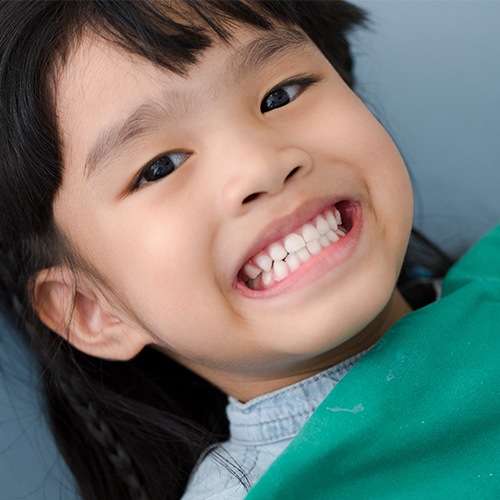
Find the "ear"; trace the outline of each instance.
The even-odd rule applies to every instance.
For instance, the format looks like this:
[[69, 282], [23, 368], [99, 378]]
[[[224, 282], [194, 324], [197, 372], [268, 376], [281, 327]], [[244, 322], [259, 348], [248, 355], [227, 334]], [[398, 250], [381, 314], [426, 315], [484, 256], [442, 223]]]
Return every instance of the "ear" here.
[[145, 334], [133, 328], [120, 319], [120, 313], [114, 309], [99, 291], [96, 285], [84, 277], [80, 276], [76, 279], [75, 273], [63, 266], [57, 266], [40, 271], [35, 278], [34, 301], [34, 307], [41, 321], [49, 328], [60, 335], [80, 351], [95, 357], [116, 360], [126, 360], [132, 358], [141, 351], [143, 347], [149, 343]]

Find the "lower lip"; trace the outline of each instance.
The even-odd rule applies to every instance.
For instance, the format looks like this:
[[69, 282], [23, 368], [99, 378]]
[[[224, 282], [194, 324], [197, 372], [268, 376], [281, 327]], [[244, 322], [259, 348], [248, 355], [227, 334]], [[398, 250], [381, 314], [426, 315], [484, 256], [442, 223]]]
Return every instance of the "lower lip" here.
[[350, 259], [356, 248], [361, 234], [362, 219], [361, 214], [361, 210], [359, 206], [355, 206], [352, 212], [352, 226], [349, 232], [338, 241], [332, 244], [317, 255], [313, 256], [309, 261], [305, 263], [298, 269], [281, 281], [277, 282], [267, 289], [263, 290], [251, 290], [245, 283], [239, 279], [236, 280], [233, 287], [238, 293], [248, 298], [257, 299], [262, 299], [274, 297], [285, 293], [291, 290], [296, 290], [306, 286], [322, 277], [326, 274], [338, 268]]

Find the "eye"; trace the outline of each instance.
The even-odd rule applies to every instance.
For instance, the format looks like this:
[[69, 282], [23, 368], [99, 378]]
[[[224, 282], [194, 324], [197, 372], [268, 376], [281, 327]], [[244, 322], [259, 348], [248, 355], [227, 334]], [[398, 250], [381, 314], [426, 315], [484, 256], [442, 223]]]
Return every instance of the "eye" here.
[[134, 185], [134, 189], [136, 189], [143, 185], [155, 182], [169, 175], [179, 168], [187, 159], [190, 155], [189, 153], [181, 152], [172, 152], [161, 156], [154, 160], [142, 169]]
[[276, 87], [270, 92], [267, 95], [263, 100], [260, 107], [261, 112], [265, 113], [284, 106], [295, 100], [307, 87], [318, 81], [319, 78], [309, 77], [307, 78], [301, 78], [282, 83]]

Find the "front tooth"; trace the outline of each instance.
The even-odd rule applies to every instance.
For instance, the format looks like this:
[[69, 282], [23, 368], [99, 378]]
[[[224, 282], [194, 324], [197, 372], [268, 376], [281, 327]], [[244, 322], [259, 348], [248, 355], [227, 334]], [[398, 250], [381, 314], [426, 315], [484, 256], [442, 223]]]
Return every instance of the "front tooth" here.
[[250, 279], [254, 279], [263, 271], [249, 263], [247, 263], [244, 267], [244, 271]]
[[268, 255], [263, 253], [258, 255], [255, 259], [255, 263], [264, 271], [268, 272], [271, 270], [273, 261], [271, 257]]
[[316, 227], [319, 233], [322, 235], [326, 234], [330, 228], [330, 227], [328, 223], [324, 217], [320, 216], [317, 216], [315, 220]]
[[330, 227], [330, 229], [335, 230], [336, 230], [338, 226], [335, 216], [332, 211], [329, 210], [326, 214], [326, 219]]
[[341, 215], [337, 208], [335, 206], [334, 211], [334, 213], [336, 221], [339, 226], [343, 224], [342, 223]]
[[293, 253], [305, 247], [306, 243], [303, 238], [299, 235], [295, 233], [291, 233], [284, 238], [284, 247], [288, 253]]
[[269, 247], [268, 251], [270, 256], [272, 260], [277, 261], [284, 260], [288, 253], [282, 245], [278, 243], [274, 243]]
[[300, 266], [300, 260], [296, 253], [291, 253], [286, 257], [285, 261], [286, 263], [289, 267], [292, 272], [299, 268]]
[[303, 248], [296, 252], [296, 254], [301, 262], [306, 262], [311, 259], [311, 255], [309, 252], [307, 248]]
[[280, 260], [274, 262], [273, 269], [276, 281], [277, 280], [281, 280], [287, 277], [289, 273], [289, 267], [284, 261]]
[[320, 253], [322, 249], [320, 242], [318, 240], [314, 240], [307, 243], [307, 249], [311, 254], [316, 255]]
[[338, 241], [339, 239], [339, 237], [334, 231], [330, 230], [326, 235], [330, 241], [334, 243]]
[[306, 243], [314, 240], [318, 240], [320, 238], [320, 234], [316, 228], [311, 224], [305, 224], [302, 229], [302, 235]]
[[273, 279], [273, 274], [271, 271], [267, 271], [262, 274], [262, 282], [265, 286], [269, 286], [272, 283]]

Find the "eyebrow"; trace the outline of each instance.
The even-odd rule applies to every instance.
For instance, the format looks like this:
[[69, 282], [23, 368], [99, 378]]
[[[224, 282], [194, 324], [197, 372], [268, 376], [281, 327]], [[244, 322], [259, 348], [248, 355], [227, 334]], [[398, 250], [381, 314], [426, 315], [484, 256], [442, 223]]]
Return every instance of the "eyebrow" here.
[[304, 48], [310, 41], [305, 33], [297, 29], [291, 27], [285, 28], [276, 28], [251, 42], [231, 55], [228, 59], [226, 66], [225, 75], [228, 79], [232, 76], [239, 79], [258, 70], [272, 60], [278, 59], [286, 54], [292, 54]]
[[[91, 147], [85, 161], [84, 167], [85, 177], [90, 178], [100, 171], [117, 150], [134, 141], [143, 137], [159, 126], [161, 119], [177, 116], [182, 116], [196, 109], [196, 97], [191, 94], [186, 95], [178, 91], [167, 90], [163, 95], [161, 100], [146, 101], [131, 111], [129, 115], [101, 132]], [[255, 72], [272, 61], [304, 48], [310, 41], [305, 33], [292, 27], [276, 28], [260, 37], [237, 51], [229, 57], [220, 81], [231, 82], [240, 80], [244, 77]]]
[[[158, 127], [162, 117], [175, 115], [176, 109], [182, 107], [185, 111], [187, 107], [187, 100], [182, 98], [177, 91], [166, 91], [161, 100], [149, 100], [139, 105], [124, 119], [103, 130], [98, 136], [87, 155], [84, 168], [85, 175], [88, 179], [100, 171], [101, 167], [111, 158], [116, 151], [138, 139], [145, 136], [153, 130]], [[171, 107], [166, 103], [172, 103]]]

